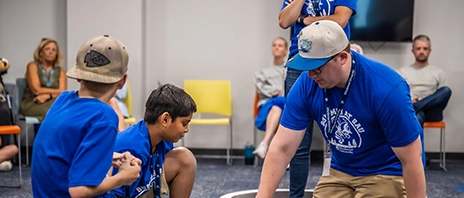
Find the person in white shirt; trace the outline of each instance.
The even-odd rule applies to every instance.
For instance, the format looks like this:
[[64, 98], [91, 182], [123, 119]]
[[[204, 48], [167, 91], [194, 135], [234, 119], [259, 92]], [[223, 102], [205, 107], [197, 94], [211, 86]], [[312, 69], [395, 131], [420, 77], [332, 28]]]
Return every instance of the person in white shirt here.
[[254, 75], [254, 81], [259, 98], [258, 105], [259, 111], [254, 123], [258, 129], [265, 132], [265, 136], [253, 153], [261, 158], [265, 157], [271, 138], [276, 132], [285, 103], [285, 99], [283, 96], [283, 77], [284, 73], [283, 66], [287, 57], [288, 42], [282, 37], [277, 37], [272, 44], [272, 54], [274, 58], [272, 65], [257, 71]]
[[446, 85], [446, 81], [444, 71], [439, 68], [429, 64], [428, 60], [431, 50], [431, 42], [429, 37], [425, 35], [418, 35], [413, 40], [412, 51], [416, 60], [414, 64], [401, 68], [399, 72], [410, 86], [410, 94], [417, 117], [422, 127], [425, 121], [443, 121], [443, 111], [447, 105], [451, 95], [451, 89]]

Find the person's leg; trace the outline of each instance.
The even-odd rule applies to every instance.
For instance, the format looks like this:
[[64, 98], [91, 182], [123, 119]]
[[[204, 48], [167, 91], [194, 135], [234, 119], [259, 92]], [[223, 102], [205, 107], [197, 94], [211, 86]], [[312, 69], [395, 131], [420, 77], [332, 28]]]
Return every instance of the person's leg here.
[[15, 157], [15, 156], [18, 152], [18, 147], [15, 145], [6, 145], [0, 149], [0, 163], [4, 161], [10, 160], [11, 159]]
[[[308, 127], [306, 131], [303, 139], [297, 150], [290, 163], [290, 198], [297, 198], [304, 197], [304, 190], [306, 186], [307, 180], [309, 174], [310, 158], [310, 149], [312, 140], [313, 126], [313, 122], [312, 120], [308, 123]], [[287, 95], [296, 80], [302, 72], [294, 69], [288, 68], [286, 75], [285, 82], [285, 95]]]
[[166, 180], [169, 186], [170, 192], [170, 197], [183, 198], [189, 198], [192, 190], [196, 174], [196, 168], [197, 166], [196, 159], [192, 153], [187, 148], [181, 147], [177, 147], [167, 153], [165, 161], [163, 165]]
[[265, 135], [263, 139], [257, 148], [253, 152], [253, 154], [257, 155], [261, 158], [264, 158], [267, 152], [268, 146], [270, 142], [272, 137], [275, 133], [280, 122], [280, 119], [282, 111], [281, 107], [275, 106], [273, 106], [269, 112], [267, 117], [266, 120], [266, 126]]
[[426, 121], [441, 121], [443, 118], [443, 111], [447, 105], [450, 98], [452, 92], [451, 91], [449, 87], [445, 86], [439, 89], [433, 94], [413, 104], [414, 108], [416, 112], [420, 111], [424, 111], [426, 116]]
[[416, 111], [416, 116], [420, 124], [420, 126], [424, 127], [423, 126], [425, 121], [425, 115], [424, 111], [418, 111], [417, 113]]
[[280, 119], [282, 111], [281, 107], [273, 106], [267, 117], [266, 122], [266, 128], [265, 135], [262, 142], [267, 143], [265, 144], [269, 145], [271, 138], [274, 134], [276, 131], [279, 124]]
[[313, 194], [313, 198], [319, 198], [338, 197], [336, 198], [354, 197], [354, 188], [350, 186], [350, 180], [354, 177], [344, 173], [331, 168], [329, 176], [321, 176], [314, 190]]
[[353, 182], [353, 186], [355, 186], [355, 193], [354, 198], [366, 198], [381, 197], [385, 197], [406, 198], [406, 190], [405, 190], [403, 178], [400, 176], [378, 175], [373, 175], [375, 176], [354, 177]]
[[124, 117], [120, 109], [116, 100], [117, 99], [112, 98], [108, 103], [115, 111], [117, 113], [118, 119], [118, 131], [123, 131], [125, 128]]

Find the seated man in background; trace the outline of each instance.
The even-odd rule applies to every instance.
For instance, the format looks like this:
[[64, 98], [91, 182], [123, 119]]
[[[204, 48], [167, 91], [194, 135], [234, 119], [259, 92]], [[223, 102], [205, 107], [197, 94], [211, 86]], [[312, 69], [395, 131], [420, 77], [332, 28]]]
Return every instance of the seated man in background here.
[[[194, 112], [196, 112], [196, 105], [192, 98], [182, 89], [169, 84], [164, 84], [152, 92], [147, 100], [144, 119], [129, 128], [118, 134], [115, 146], [115, 152], [129, 152], [134, 156], [142, 161], [140, 173], [140, 177], [130, 186], [124, 186], [114, 190], [114, 195], [122, 197], [158, 197], [169, 194], [170, 197], [181, 198], [186, 198], [190, 197], [194, 182], [196, 173], [196, 160], [193, 154], [188, 149], [181, 147], [174, 148], [173, 142], [178, 142], [188, 131], [188, 125]], [[114, 173], [119, 172], [115, 168]]]
[[10, 160], [13, 159], [18, 152], [18, 148], [17, 146], [13, 144], [9, 144], [9, 141], [6, 141], [11, 137], [8, 135], [3, 135], [1, 136], [0, 137], [0, 171], [10, 171], [12, 168], [12, 164]]
[[410, 94], [417, 117], [422, 127], [425, 121], [443, 121], [443, 110], [447, 105], [451, 95], [451, 91], [449, 87], [446, 86], [444, 71], [439, 68], [429, 64], [428, 60], [431, 50], [431, 43], [429, 37], [425, 35], [418, 35], [413, 40], [412, 51], [416, 60], [414, 64], [401, 68], [399, 72], [410, 86]]
[[287, 41], [281, 37], [277, 37], [272, 44], [272, 54], [274, 58], [272, 65], [256, 72], [254, 78], [256, 88], [259, 98], [258, 104], [259, 112], [256, 118], [255, 123], [258, 129], [265, 132], [265, 136], [257, 148], [253, 153], [261, 158], [265, 157], [271, 138], [274, 134], [276, 132], [285, 103], [285, 99], [283, 96], [283, 66], [286, 60], [288, 45]]

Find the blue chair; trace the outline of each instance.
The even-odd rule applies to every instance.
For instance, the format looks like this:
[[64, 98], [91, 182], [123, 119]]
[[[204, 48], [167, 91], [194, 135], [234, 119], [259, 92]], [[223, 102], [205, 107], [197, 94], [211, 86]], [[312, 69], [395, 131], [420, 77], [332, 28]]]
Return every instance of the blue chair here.
[[26, 165], [29, 165], [29, 151], [28, 146], [29, 148], [29, 143], [28, 138], [29, 140], [28, 130], [28, 126], [31, 125], [35, 124], [39, 124], [40, 122], [36, 117], [24, 116], [20, 113], [19, 108], [20, 110], [20, 104], [24, 94], [26, 88], [27, 82], [25, 78], [17, 78], [16, 81], [16, 87], [15, 92], [13, 109], [13, 113], [15, 116], [15, 120], [20, 120], [25, 121], [26, 125], [25, 129], [26, 143], [25, 141], [26, 151]]

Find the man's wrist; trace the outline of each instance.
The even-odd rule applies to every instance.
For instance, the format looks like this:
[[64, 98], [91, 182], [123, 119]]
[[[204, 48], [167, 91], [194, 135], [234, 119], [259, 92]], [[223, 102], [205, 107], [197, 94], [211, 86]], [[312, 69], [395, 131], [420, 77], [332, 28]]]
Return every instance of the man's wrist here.
[[304, 22], [306, 17], [309, 17], [306, 15], [301, 15], [298, 20], [299, 23], [305, 25], [306, 25]]

